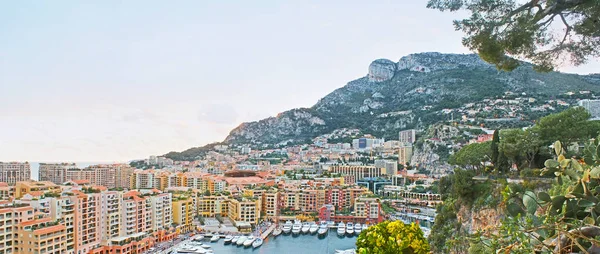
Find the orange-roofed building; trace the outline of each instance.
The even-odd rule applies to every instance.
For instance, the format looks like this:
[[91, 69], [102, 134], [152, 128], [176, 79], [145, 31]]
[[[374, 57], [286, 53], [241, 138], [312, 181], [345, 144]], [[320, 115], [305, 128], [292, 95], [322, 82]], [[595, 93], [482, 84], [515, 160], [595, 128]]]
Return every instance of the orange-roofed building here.
[[21, 182], [17, 182], [15, 186], [15, 198], [20, 198], [24, 195], [28, 193], [36, 191], [47, 192], [59, 192], [61, 187], [51, 182], [45, 181], [38, 182], [34, 181], [23, 181]]
[[67, 253], [67, 244], [66, 246], [67, 238], [66, 227], [63, 225], [53, 221], [49, 218], [45, 218], [41, 219], [36, 219], [22, 222], [18, 224], [17, 228], [18, 241], [14, 241], [18, 244], [15, 247], [15, 253]]
[[0, 238], [0, 253], [23, 253], [21, 252], [16, 252], [15, 249], [17, 246], [13, 243], [17, 242], [18, 238], [17, 232], [19, 223], [29, 221], [34, 219], [34, 210], [31, 206], [23, 205], [3, 204], [2, 208], [0, 208], [0, 231], [5, 233], [4, 237]]

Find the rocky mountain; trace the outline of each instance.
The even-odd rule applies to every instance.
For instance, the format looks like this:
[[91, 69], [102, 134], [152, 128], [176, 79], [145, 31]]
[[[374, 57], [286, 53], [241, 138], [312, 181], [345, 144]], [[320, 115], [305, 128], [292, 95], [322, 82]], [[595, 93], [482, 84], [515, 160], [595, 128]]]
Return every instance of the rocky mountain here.
[[[397, 139], [397, 132], [403, 129], [414, 128], [423, 129], [434, 123], [461, 118], [466, 118], [476, 124], [492, 118], [515, 118], [513, 125], [529, 125], [530, 121], [574, 102], [575, 98], [580, 95], [591, 96], [600, 93], [600, 79], [598, 75], [579, 75], [556, 72], [546, 73], [539, 73], [533, 70], [532, 65], [525, 63], [512, 72], [499, 71], [492, 65], [486, 63], [474, 54], [445, 54], [432, 52], [413, 54], [403, 57], [397, 62], [386, 59], [375, 60], [369, 66], [366, 76], [353, 81], [327, 95], [310, 108], [301, 108], [283, 112], [276, 116], [254, 122], [244, 123], [231, 131], [223, 143], [257, 145], [287, 143], [303, 143], [314, 137], [341, 128], [356, 128], [364, 132], [389, 139]], [[507, 105], [489, 108], [490, 102], [498, 99], [506, 101], [498, 103]], [[564, 97], [567, 92], [576, 97]], [[484, 122], [491, 125], [496, 121]], [[522, 98], [528, 98], [524, 104]]]

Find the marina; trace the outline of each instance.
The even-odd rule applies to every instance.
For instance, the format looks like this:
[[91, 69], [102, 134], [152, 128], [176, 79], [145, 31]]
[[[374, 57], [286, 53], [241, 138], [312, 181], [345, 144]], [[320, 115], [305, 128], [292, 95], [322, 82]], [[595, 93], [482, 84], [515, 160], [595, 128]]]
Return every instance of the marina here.
[[[355, 242], [357, 238], [357, 234], [339, 236], [335, 234], [336, 227], [330, 228], [325, 224], [317, 224], [319, 229], [326, 230], [323, 234], [300, 234], [282, 233], [277, 237], [271, 234], [264, 239], [259, 237], [254, 239], [250, 242], [249, 236], [238, 236], [216, 235], [210, 237], [217, 236], [224, 241], [211, 242], [210, 239], [203, 235], [196, 236], [181, 243], [170, 250], [172, 254], [210, 253], [221, 254], [246, 253], [277, 253], [296, 252], [300, 249], [304, 249], [304, 253], [353, 253], [352, 251], [355, 247]], [[231, 241], [223, 240], [231, 236]], [[241, 241], [241, 245], [235, 244]]]

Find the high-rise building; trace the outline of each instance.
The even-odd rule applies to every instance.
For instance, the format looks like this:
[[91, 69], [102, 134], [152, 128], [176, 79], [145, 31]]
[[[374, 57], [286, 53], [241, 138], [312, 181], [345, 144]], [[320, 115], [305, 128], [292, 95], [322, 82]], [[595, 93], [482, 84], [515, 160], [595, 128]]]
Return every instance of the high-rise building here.
[[152, 207], [151, 200], [144, 197], [140, 197], [140, 193], [136, 191], [130, 191], [123, 194], [122, 213], [121, 235], [131, 235], [137, 233], [145, 232], [149, 232], [152, 228], [152, 211]]
[[115, 188], [128, 188], [130, 185], [130, 178], [133, 173], [133, 168], [126, 164], [112, 164], [108, 165], [95, 165], [82, 169], [68, 169], [66, 173], [66, 180], [89, 180], [91, 184], [96, 185], [104, 186], [110, 189]]
[[33, 220], [34, 216], [34, 210], [32, 207], [9, 204], [0, 208], [0, 253], [24, 253], [22, 252], [17, 252], [18, 244], [20, 239], [18, 233], [18, 226], [21, 222]]
[[180, 233], [187, 233], [193, 229], [193, 225], [192, 223], [193, 219], [193, 215], [192, 210], [193, 210], [192, 203], [192, 199], [188, 197], [177, 197], [173, 199], [172, 203], [173, 223], [178, 225], [177, 227]]
[[151, 202], [152, 226], [152, 231], [157, 231], [163, 229], [168, 229], [171, 225], [173, 221], [172, 204], [172, 193], [159, 193], [161, 194], [156, 194], [149, 197]]
[[595, 120], [600, 120], [600, 100], [593, 100], [586, 99], [578, 101], [578, 105], [584, 108], [591, 114], [591, 118]]
[[106, 191], [101, 194], [102, 211], [101, 220], [102, 233], [101, 240], [102, 244], [107, 244], [110, 239], [121, 236], [121, 209], [122, 193], [117, 191]]
[[0, 182], [5, 182], [10, 185], [14, 185], [20, 181], [27, 181], [31, 180], [31, 168], [28, 162], [21, 163], [17, 162], [0, 162]]
[[416, 140], [416, 130], [414, 129], [410, 129], [408, 130], [404, 130], [399, 132], [399, 141], [403, 143], [408, 143], [413, 144]]
[[398, 163], [402, 164], [403, 165], [407, 165], [410, 163], [412, 156], [413, 152], [413, 148], [412, 144], [406, 144], [406, 143], [400, 147], [399, 150], [398, 159]]
[[40, 163], [39, 170], [38, 181], [49, 181], [59, 185], [65, 183], [67, 180], [67, 169], [76, 168], [75, 163]]
[[[103, 230], [101, 226], [101, 215], [102, 209], [101, 202], [102, 198], [100, 193], [93, 192], [72, 190], [72, 195], [63, 196], [63, 198], [71, 201], [75, 207], [73, 219], [74, 227], [72, 232], [73, 236], [75, 253], [87, 253], [92, 250], [101, 243], [101, 237]], [[67, 230], [67, 234], [72, 233]]]
[[385, 170], [382, 171], [384, 171], [383, 173], [389, 176], [396, 174], [398, 169], [398, 164], [396, 161], [390, 160], [375, 160], [374, 164], [376, 168], [380, 168]]

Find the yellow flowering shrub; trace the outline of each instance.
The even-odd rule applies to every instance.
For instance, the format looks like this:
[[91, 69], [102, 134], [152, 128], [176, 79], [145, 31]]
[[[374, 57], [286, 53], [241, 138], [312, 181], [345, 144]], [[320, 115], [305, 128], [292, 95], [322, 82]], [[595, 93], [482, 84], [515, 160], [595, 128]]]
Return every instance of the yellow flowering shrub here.
[[430, 247], [419, 226], [415, 223], [405, 224], [401, 221], [386, 221], [370, 227], [366, 230], [362, 231], [358, 238], [356, 243], [357, 247], [357, 253], [364, 254], [423, 254], [430, 253]]

